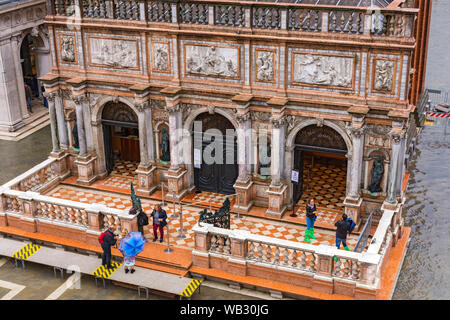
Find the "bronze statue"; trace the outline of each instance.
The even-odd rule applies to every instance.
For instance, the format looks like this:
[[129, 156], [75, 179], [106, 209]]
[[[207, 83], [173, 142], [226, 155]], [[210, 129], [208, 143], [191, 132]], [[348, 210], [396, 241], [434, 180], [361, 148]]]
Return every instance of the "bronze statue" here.
[[167, 162], [171, 161], [170, 160], [170, 151], [169, 136], [164, 127], [161, 131], [162, 137], [161, 135], [161, 140], [162, 140], [160, 145], [161, 147], [161, 160]]
[[371, 183], [368, 189], [372, 193], [377, 193], [382, 191], [381, 186], [381, 182], [384, 172], [384, 166], [382, 157], [378, 157], [374, 160], [371, 173]]

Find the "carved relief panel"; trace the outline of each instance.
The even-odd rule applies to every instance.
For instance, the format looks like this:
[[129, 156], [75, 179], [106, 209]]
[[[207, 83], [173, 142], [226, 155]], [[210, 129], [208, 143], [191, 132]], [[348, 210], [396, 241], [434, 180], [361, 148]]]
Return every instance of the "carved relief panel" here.
[[170, 40], [158, 39], [151, 39], [151, 50], [150, 48], [151, 56], [151, 69], [152, 73], [157, 73], [155, 74], [161, 73], [165, 75], [171, 74], [172, 70], [172, 64], [171, 66], [172, 60], [171, 53]]
[[90, 66], [100, 66], [110, 68], [120, 69], [139, 70], [140, 68], [139, 50], [140, 44], [138, 39], [113, 37], [88, 36], [87, 42], [88, 46], [89, 62]]
[[352, 88], [353, 86], [353, 75], [354, 69], [353, 65], [354, 61], [354, 56], [342, 56], [322, 55], [298, 52], [294, 52], [293, 57], [294, 68], [292, 74], [292, 81], [295, 83], [300, 83], [310, 85], [319, 85], [331, 87]]
[[277, 81], [277, 48], [261, 47], [256, 47], [254, 51], [254, 73], [253, 82], [260, 84], [264, 83], [267, 84], [275, 84]]
[[370, 77], [369, 90], [371, 95], [382, 96], [388, 96], [393, 98], [397, 98], [401, 92], [406, 90], [405, 84], [400, 86], [399, 79], [406, 76], [402, 73], [406, 73], [405, 67], [401, 68], [404, 63], [402, 63], [402, 57], [393, 55], [385, 55], [377, 54], [372, 56], [370, 63], [371, 76]]
[[289, 56], [288, 73], [289, 71], [289, 86], [292, 88], [299, 88], [319, 90], [328, 90], [333, 89], [346, 92], [352, 91], [356, 93], [359, 86], [360, 78], [360, 62], [361, 54], [358, 52], [347, 52], [323, 50], [307, 49], [288, 48]]
[[57, 42], [59, 50], [58, 55], [59, 64], [64, 65], [75, 66], [79, 64], [78, 59], [78, 49], [77, 45], [78, 45], [76, 33], [72, 32], [67, 32], [57, 31]]
[[226, 45], [207, 42], [196, 43], [188, 42], [183, 42], [183, 53], [184, 75], [187, 76], [228, 79], [239, 80], [241, 77], [241, 46], [237, 45]]

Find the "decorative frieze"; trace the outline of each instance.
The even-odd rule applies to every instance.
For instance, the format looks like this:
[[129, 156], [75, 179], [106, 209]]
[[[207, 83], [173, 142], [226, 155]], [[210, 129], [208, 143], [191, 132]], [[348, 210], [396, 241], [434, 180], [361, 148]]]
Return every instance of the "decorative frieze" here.
[[152, 69], [153, 71], [170, 73], [170, 49], [169, 42], [162, 42], [152, 41], [152, 62], [153, 60]]
[[274, 75], [275, 71], [274, 66], [274, 61], [275, 53], [272, 51], [256, 50], [256, 80], [264, 82], [272, 82], [274, 79]]
[[89, 38], [90, 58], [91, 64], [97, 65], [101, 65], [118, 68], [139, 68], [138, 47], [137, 41], [120, 39], [114, 39], [91, 37]]
[[391, 60], [381, 59], [376, 59], [374, 69], [375, 67], [374, 80], [374, 90], [380, 91], [393, 92], [393, 87], [395, 72], [395, 61]]
[[354, 55], [335, 55], [319, 54], [307, 52], [293, 52], [292, 82], [298, 84], [319, 85], [331, 87], [349, 88], [353, 88], [354, 63], [355, 59]]
[[240, 70], [239, 51], [239, 47], [230, 47], [211, 45], [196, 45], [186, 44], [184, 49], [185, 53], [185, 73], [193, 75], [202, 75], [215, 77], [238, 78]]

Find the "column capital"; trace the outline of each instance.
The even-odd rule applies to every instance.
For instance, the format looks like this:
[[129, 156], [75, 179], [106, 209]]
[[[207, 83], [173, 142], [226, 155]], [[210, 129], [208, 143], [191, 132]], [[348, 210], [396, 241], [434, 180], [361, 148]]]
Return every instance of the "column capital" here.
[[182, 109], [180, 105], [181, 104], [177, 104], [173, 106], [166, 106], [165, 109], [169, 114], [170, 115], [172, 115], [178, 112], [182, 111]]
[[73, 95], [73, 93], [70, 97], [73, 102], [77, 105], [81, 105], [81, 104], [89, 101], [89, 99], [86, 93], [84, 93], [80, 95]]
[[394, 145], [400, 144], [400, 143], [404, 138], [406, 134], [406, 130], [396, 131], [392, 130], [394, 131], [389, 132], [388, 135], [390, 137], [392, 144], [396, 144]]
[[286, 123], [284, 122], [286, 122], [284, 117], [277, 118], [273, 118], [273, 116], [270, 120], [271, 122], [273, 127], [278, 129]]
[[150, 101], [148, 100], [146, 101], [140, 102], [136, 102], [135, 104], [136, 110], [137, 108], [139, 112], [143, 112], [148, 108], [150, 108]]
[[250, 119], [250, 113], [248, 112], [244, 114], [237, 114], [236, 117], [236, 121], [237, 121], [239, 125], [243, 124], [248, 120]]
[[56, 92], [44, 92], [43, 95], [49, 102], [54, 102], [57, 94]]

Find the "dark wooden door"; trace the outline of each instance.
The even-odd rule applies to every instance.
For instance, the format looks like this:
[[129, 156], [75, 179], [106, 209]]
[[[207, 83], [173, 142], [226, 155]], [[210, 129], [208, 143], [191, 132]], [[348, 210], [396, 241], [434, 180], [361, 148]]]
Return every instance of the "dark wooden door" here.
[[[226, 194], [234, 194], [235, 191], [233, 186], [238, 176], [237, 151], [237, 143], [235, 134], [228, 140], [225, 135], [232, 133], [226, 130], [235, 128], [226, 118], [217, 114], [211, 115], [206, 113], [199, 116], [196, 121], [202, 121], [202, 132], [194, 132], [194, 149], [197, 148], [201, 150], [201, 163], [200, 168], [194, 168], [194, 184], [198, 190]], [[205, 159], [205, 154], [210, 154], [214, 160], [216, 153], [221, 151], [214, 148], [205, 153], [205, 149], [212, 147], [212, 141], [214, 141], [214, 136], [210, 139], [204, 139], [205, 133], [209, 129], [217, 129], [223, 134], [221, 143], [222, 147], [222, 161], [210, 163]], [[231, 163], [227, 163], [227, 159], [232, 160]]]

